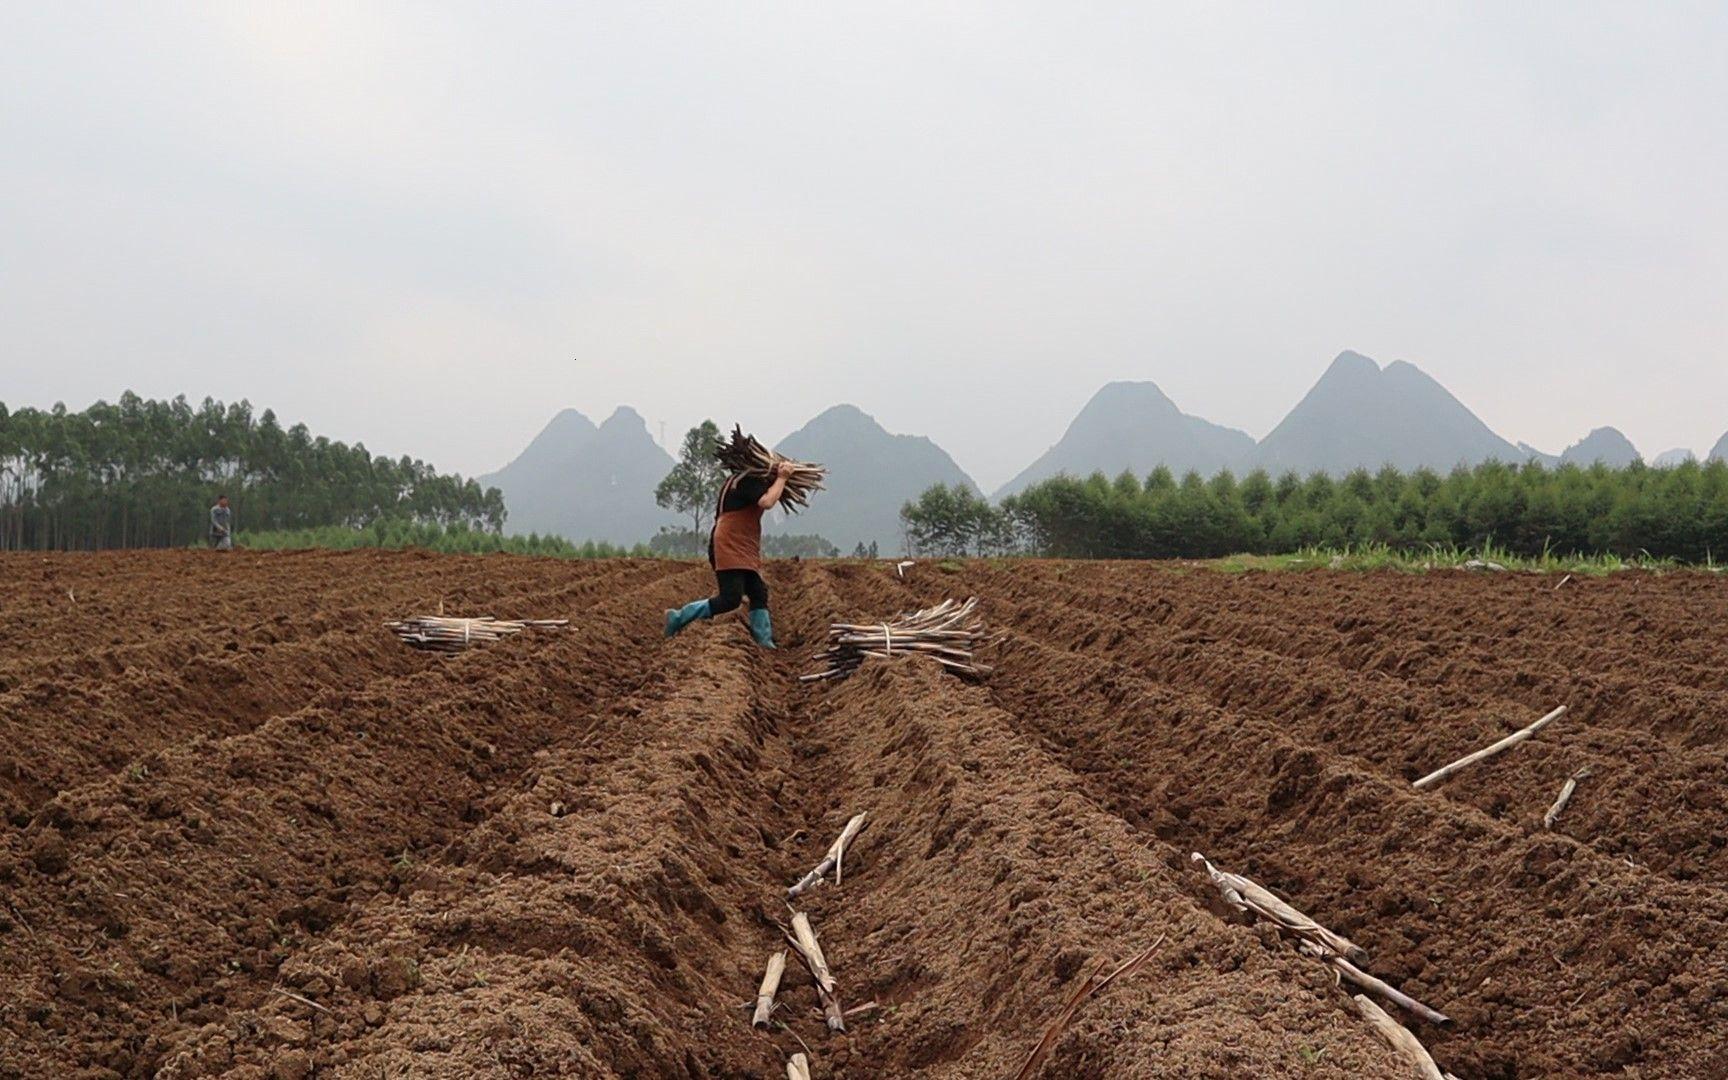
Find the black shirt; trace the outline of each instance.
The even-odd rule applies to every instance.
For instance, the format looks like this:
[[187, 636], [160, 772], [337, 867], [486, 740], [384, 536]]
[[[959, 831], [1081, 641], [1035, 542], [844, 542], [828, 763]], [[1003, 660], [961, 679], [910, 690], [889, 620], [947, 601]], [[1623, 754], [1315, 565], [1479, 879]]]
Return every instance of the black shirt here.
[[721, 512], [730, 512], [746, 508], [758, 502], [772, 485], [773, 481], [769, 476], [752, 472], [740, 475], [735, 483], [731, 483], [725, 491], [721, 503]]

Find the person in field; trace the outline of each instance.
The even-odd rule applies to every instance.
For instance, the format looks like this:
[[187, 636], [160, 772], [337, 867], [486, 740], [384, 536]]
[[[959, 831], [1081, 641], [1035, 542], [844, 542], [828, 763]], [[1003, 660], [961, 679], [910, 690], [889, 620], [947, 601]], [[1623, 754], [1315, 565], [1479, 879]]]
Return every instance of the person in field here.
[[232, 513], [227, 496], [219, 493], [216, 503], [210, 510], [210, 544], [216, 550], [232, 550]]
[[733, 610], [747, 597], [750, 633], [759, 646], [774, 648], [767, 587], [761, 575], [761, 524], [764, 513], [779, 502], [793, 467], [790, 462], [780, 462], [772, 474], [746, 472], [730, 475], [720, 491], [715, 522], [709, 540], [709, 558], [717, 579], [717, 595], [665, 611], [665, 634], [671, 638], [696, 619], [707, 619]]

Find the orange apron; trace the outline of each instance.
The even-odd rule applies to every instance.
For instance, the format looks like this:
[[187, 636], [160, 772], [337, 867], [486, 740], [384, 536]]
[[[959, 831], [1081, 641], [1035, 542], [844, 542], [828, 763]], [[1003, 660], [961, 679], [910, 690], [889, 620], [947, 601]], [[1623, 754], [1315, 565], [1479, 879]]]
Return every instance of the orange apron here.
[[765, 510], [755, 503], [732, 511], [724, 511], [725, 500], [743, 474], [728, 479], [720, 493], [710, 545], [711, 562], [715, 571], [746, 570], [761, 572], [760, 542], [761, 536], [761, 523]]

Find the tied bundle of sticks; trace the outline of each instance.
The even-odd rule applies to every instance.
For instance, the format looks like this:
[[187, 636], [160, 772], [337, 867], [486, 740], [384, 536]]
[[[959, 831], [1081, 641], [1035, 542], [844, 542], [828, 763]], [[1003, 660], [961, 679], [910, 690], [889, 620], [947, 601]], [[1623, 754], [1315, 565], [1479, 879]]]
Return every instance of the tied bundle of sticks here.
[[823, 670], [801, 676], [801, 681], [843, 678], [856, 671], [867, 657], [885, 658], [912, 653], [929, 656], [953, 672], [975, 676], [987, 675], [992, 667], [974, 661], [973, 650], [992, 643], [977, 612], [978, 600], [974, 596], [959, 604], [950, 598], [938, 606], [896, 616], [887, 622], [875, 624], [832, 623], [828, 637], [828, 648], [813, 658], [827, 665]]
[[[753, 436], [744, 434], [736, 424], [729, 442], [721, 443], [715, 453], [716, 459], [730, 472], [743, 472], [772, 475], [779, 463], [792, 460], [767, 449]], [[787, 479], [780, 503], [790, 514], [806, 507], [810, 493], [824, 489], [825, 468], [818, 464], [792, 461], [793, 469]]]
[[385, 626], [410, 647], [422, 650], [450, 653], [458, 652], [519, 633], [526, 629], [550, 629], [565, 627], [569, 620], [499, 620], [489, 616], [470, 619], [438, 616], [420, 616], [403, 620], [385, 622]]

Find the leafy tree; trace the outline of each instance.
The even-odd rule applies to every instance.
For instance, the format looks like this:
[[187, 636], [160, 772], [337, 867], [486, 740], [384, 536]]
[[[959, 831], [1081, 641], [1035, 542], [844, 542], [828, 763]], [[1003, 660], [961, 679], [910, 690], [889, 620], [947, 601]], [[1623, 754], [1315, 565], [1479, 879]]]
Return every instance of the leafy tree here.
[[726, 471], [714, 457], [720, 443], [720, 431], [712, 420], [705, 420], [685, 434], [677, 463], [656, 488], [655, 495], [658, 506], [691, 516], [690, 534], [695, 538], [695, 550], [699, 552], [702, 539], [707, 533], [706, 524], [712, 520], [720, 491], [727, 477]]
[[[991, 505], [989, 501], [965, 486], [938, 484], [926, 490], [919, 499], [904, 505], [901, 514], [911, 553], [930, 555], [980, 555], [1007, 551], [1015, 540], [1013, 522], [1006, 512]], [[869, 551], [875, 557], [874, 541]]]

